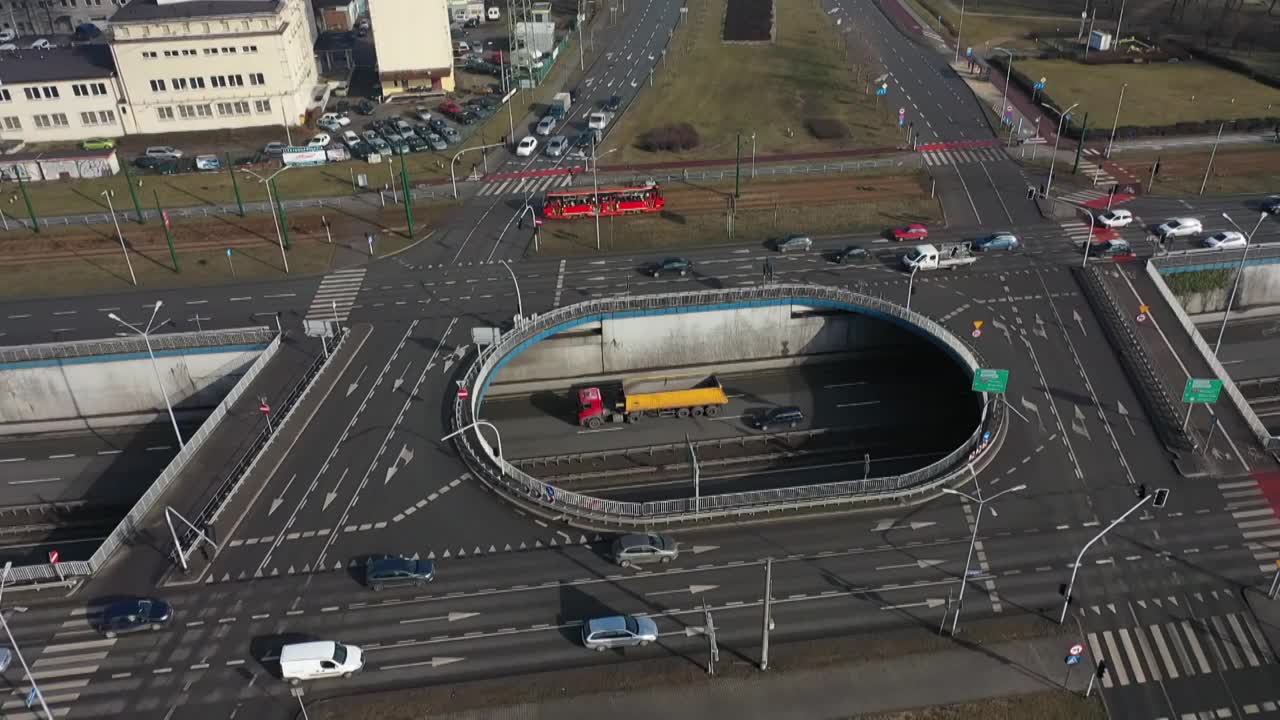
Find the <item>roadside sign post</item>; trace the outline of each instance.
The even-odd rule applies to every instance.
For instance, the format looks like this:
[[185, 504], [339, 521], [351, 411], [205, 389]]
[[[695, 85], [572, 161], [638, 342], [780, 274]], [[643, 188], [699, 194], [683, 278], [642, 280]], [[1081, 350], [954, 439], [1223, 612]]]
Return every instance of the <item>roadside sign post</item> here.
[[273, 432], [271, 420], [271, 409], [265, 397], [260, 397], [260, 403], [258, 407], [259, 412], [263, 415], [266, 421], [269, 434]]
[[227, 248], [225, 252], [227, 260], [233, 279], [237, 278], [232, 258], [233, 254], [233, 250], [231, 248]]
[[1276, 560], [1276, 565], [1277, 571], [1268, 593], [1268, 598], [1273, 600], [1277, 598], [1277, 594], [1280, 593], [1280, 560]]
[[765, 567], [766, 571], [763, 601], [763, 616], [762, 643], [760, 669], [763, 671], [768, 669], [769, 634], [773, 624], [771, 616], [772, 557], [767, 557]]
[[1139, 306], [1139, 313], [1135, 316], [1136, 321], [1140, 323], [1145, 322], [1149, 315], [1149, 306], [1144, 304]]
[[976, 392], [986, 392], [1002, 394], [1007, 390], [1009, 371], [1004, 369], [996, 369], [978, 368], [974, 374], [971, 389]]
[[58, 550], [55, 549], [48, 552], [48, 559], [50, 564], [55, 568], [60, 582], [64, 580], [64, 578], [59, 565], [60, 561], [60, 554]]
[[1217, 402], [1224, 383], [1218, 379], [1206, 379], [1188, 378], [1184, 387], [1183, 402], [1188, 404], [1188, 409], [1181, 429], [1185, 431], [1188, 425], [1192, 410], [1195, 404], [1212, 404]]

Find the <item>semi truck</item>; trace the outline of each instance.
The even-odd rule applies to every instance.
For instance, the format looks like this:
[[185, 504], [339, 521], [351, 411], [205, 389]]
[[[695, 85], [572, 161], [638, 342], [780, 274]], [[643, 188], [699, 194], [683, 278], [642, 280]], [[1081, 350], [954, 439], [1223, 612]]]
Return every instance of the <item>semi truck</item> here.
[[713, 375], [703, 378], [677, 378], [645, 379], [607, 383], [577, 389], [579, 425], [596, 430], [606, 422], [637, 422], [646, 417], [717, 417], [728, 402], [728, 398], [718, 378]]
[[927, 244], [917, 245], [908, 253], [902, 256], [901, 261], [904, 268], [909, 271], [938, 269], [947, 268], [952, 269], [975, 262], [977, 258], [973, 255], [969, 243], [959, 243]]

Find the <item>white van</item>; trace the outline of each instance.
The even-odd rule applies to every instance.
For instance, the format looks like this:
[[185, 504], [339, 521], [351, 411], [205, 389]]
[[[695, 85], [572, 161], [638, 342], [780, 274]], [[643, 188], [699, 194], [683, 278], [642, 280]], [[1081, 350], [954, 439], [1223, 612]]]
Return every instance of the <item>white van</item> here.
[[320, 679], [339, 676], [348, 678], [363, 667], [363, 654], [360, 648], [331, 641], [316, 641], [286, 645], [281, 649], [280, 660], [282, 678], [296, 685], [302, 680]]
[[608, 113], [601, 111], [595, 111], [590, 114], [588, 118], [588, 128], [591, 130], [603, 130], [608, 124], [610, 118]]
[[487, 19], [490, 21], [495, 21], [500, 19], [500, 11], [499, 7], [495, 5], [496, 6], [488, 6], [486, 13]]

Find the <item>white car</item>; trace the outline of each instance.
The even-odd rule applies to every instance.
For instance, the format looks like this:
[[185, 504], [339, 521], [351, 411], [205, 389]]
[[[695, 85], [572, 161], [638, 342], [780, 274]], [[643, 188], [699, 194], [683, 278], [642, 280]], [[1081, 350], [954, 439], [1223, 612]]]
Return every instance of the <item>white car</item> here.
[[1205, 247], [1216, 249], [1241, 249], [1246, 247], [1247, 243], [1247, 239], [1242, 233], [1235, 231], [1222, 231], [1214, 234], [1204, 239], [1203, 243]]
[[0, 51], [17, 51], [18, 49], [17, 45], [13, 43], [5, 43], [0, 45]]
[[603, 111], [595, 111], [590, 114], [588, 120], [588, 128], [591, 130], [603, 130], [607, 125], [609, 121], [609, 114]]
[[342, 141], [350, 148], [354, 148], [357, 144], [361, 142], [360, 136], [351, 130], [345, 130], [342, 134]]
[[543, 136], [550, 136], [554, 130], [556, 125], [556, 119], [548, 114], [542, 118], [537, 125], [535, 130], [536, 134]]
[[5, 43], [14, 41], [17, 37], [16, 31], [12, 29], [4, 29], [0, 31], [0, 42], [5, 42]]
[[350, 82], [342, 81], [335, 84], [332, 91], [333, 96], [338, 97], [348, 97], [350, 90]]
[[307, 147], [318, 148], [322, 148], [328, 146], [332, 141], [331, 136], [326, 133], [322, 133], [315, 136], [308, 141]]
[[351, 122], [350, 118], [340, 114], [330, 112], [332, 113], [326, 113], [321, 116], [321, 121], [325, 121], [335, 123], [340, 126], [348, 126]]
[[1166, 238], [1197, 235], [1203, 232], [1202, 224], [1200, 220], [1193, 218], [1176, 218], [1169, 220], [1155, 228], [1155, 234]]
[[31, 43], [29, 47], [30, 49], [41, 50], [48, 50], [55, 47], [48, 39], [40, 38]]
[[527, 136], [521, 140], [517, 146], [516, 151], [517, 156], [522, 157], [530, 157], [535, 153], [538, 147], [538, 140], [531, 136]]
[[1133, 215], [1130, 211], [1121, 209], [1109, 211], [1097, 216], [1097, 224], [1104, 227], [1111, 228], [1124, 227], [1130, 225], [1133, 220]]
[[157, 158], [175, 159], [183, 157], [183, 152], [170, 146], [149, 146], [143, 153], [146, 157]]
[[426, 106], [417, 106], [415, 109], [414, 115], [416, 119], [423, 123], [429, 123], [432, 118], [432, 115]]

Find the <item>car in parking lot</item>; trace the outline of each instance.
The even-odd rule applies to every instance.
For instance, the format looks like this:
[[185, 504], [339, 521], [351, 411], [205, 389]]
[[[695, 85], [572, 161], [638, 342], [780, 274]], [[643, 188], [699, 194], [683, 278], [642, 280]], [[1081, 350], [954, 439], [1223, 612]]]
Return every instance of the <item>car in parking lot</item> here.
[[430, 149], [429, 141], [422, 138], [415, 134], [414, 134], [404, 139], [411, 152], [421, 152]]
[[535, 129], [536, 134], [543, 136], [549, 136], [554, 131], [556, 124], [556, 120], [553, 116], [547, 115], [542, 118], [538, 123]]
[[1014, 234], [1007, 232], [998, 232], [979, 239], [973, 242], [972, 246], [974, 250], [979, 252], [998, 251], [1010, 251], [1015, 250], [1020, 246], [1020, 242]]
[[428, 122], [432, 119], [432, 115], [427, 107], [423, 106], [416, 106], [414, 112], [414, 117], [421, 122]]
[[150, 146], [145, 149], [143, 155], [152, 158], [165, 158], [174, 159], [183, 157], [182, 151], [170, 146]]
[[794, 234], [786, 236], [775, 241], [775, 250], [782, 253], [794, 251], [807, 251], [811, 249], [813, 242], [811, 238], [805, 235], [798, 235]]
[[415, 134], [409, 123], [401, 119], [397, 119], [394, 123], [394, 128], [402, 138], [407, 139]]
[[270, 157], [280, 157], [288, 146], [287, 143], [275, 141], [265, 144], [262, 150], [263, 155]]
[[1104, 227], [1111, 228], [1124, 227], [1130, 225], [1133, 220], [1133, 215], [1131, 211], [1123, 209], [1116, 209], [1105, 212], [1097, 217], [1097, 224]]
[[326, 147], [333, 141], [330, 135], [326, 133], [320, 133], [308, 140], [307, 147], [316, 148]]
[[375, 113], [377, 108], [376, 104], [370, 100], [366, 99], [356, 105], [356, 112], [362, 115], [371, 115]]
[[366, 129], [360, 133], [363, 139], [371, 144], [376, 140], [380, 138], [379, 134], [373, 129]]
[[448, 149], [448, 146], [444, 139], [438, 134], [433, 133], [428, 136], [427, 141], [433, 150], [438, 151], [444, 151]]
[[603, 104], [603, 109], [608, 112], [617, 112], [620, 108], [623, 101], [622, 97], [620, 95], [614, 94], [607, 99]]
[[772, 427], [786, 426], [793, 429], [806, 419], [803, 412], [798, 406], [778, 406], [757, 414], [751, 418], [750, 423], [756, 430], [767, 431]]
[[342, 142], [352, 149], [356, 144], [360, 142], [360, 138], [353, 130], [345, 130], [342, 134]]
[[520, 157], [530, 157], [536, 152], [538, 145], [537, 139], [531, 136], [527, 136], [520, 140], [516, 148], [516, 155]]
[[1168, 238], [1199, 235], [1204, 231], [1201, 221], [1195, 218], [1173, 218], [1159, 225], [1154, 230], [1155, 234], [1163, 238]]
[[0, 42], [8, 43], [14, 41], [17, 37], [17, 32], [13, 29], [4, 29], [0, 31]]
[[1113, 238], [1108, 240], [1086, 243], [1084, 247], [1084, 252], [1091, 257], [1107, 257], [1130, 256], [1134, 254], [1130, 244], [1125, 240], [1117, 238]]
[[656, 641], [658, 637], [656, 625], [652, 619], [626, 615], [592, 618], [582, 624], [582, 640], [585, 647], [601, 652], [614, 648], [644, 646]]
[[442, 129], [436, 132], [448, 143], [456, 143], [461, 142], [461, 134], [451, 126], [445, 125]]
[[380, 137], [374, 135], [373, 140], [365, 140], [374, 152], [385, 155], [391, 152], [391, 148], [389, 144]]
[[928, 238], [928, 230], [926, 225], [919, 223], [913, 223], [906, 226], [894, 228], [890, 231], [892, 238], [897, 241], [922, 241]]
[[434, 563], [428, 560], [399, 557], [387, 557], [371, 560], [365, 565], [365, 585], [376, 592], [386, 588], [403, 587], [422, 587], [434, 580]]
[[81, 146], [83, 150], [109, 150], [115, 148], [115, 140], [111, 138], [91, 138], [82, 141]]
[[670, 257], [659, 261], [650, 265], [647, 269], [647, 273], [652, 277], [656, 278], [664, 274], [675, 274], [681, 276], [685, 276], [692, 271], [693, 263], [685, 258], [677, 257]]
[[480, 117], [474, 110], [465, 109], [457, 115], [457, 121], [465, 125], [470, 125], [479, 121]]
[[1244, 234], [1236, 231], [1222, 231], [1204, 238], [1203, 243], [1206, 248], [1219, 249], [1241, 249], [1247, 246], [1247, 240]]
[[838, 264], [844, 264], [850, 261], [857, 260], [866, 259], [869, 255], [868, 251], [863, 247], [855, 245], [850, 245], [832, 254], [832, 261]]
[[136, 168], [151, 170], [159, 174], [169, 175], [177, 173], [179, 166], [179, 160], [175, 158], [141, 156], [133, 162]]
[[454, 117], [461, 113], [463, 109], [458, 103], [451, 101], [445, 101], [436, 107], [437, 112], [447, 117]]
[[173, 614], [171, 606], [162, 600], [154, 598], [131, 598], [114, 602], [104, 607], [98, 627], [105, 637], [114, 638], [120, 635], [145, 630], [159, 631], [170, 622]]
[[548, 157], [557, 158], [563, 155], [566, 150], [568, 143], [566, 137], [557, 135], [549, 139], [543, 151]]
[[632, 567], [638, 564], [651, 563], [667, 563], [677, 558], [680, 553], [676, 541], [668, 536], [644, 533], [646, 534], [627, 534], [616, 538], [612, 546], [612, 552], [615, 562], [624, 567]]

